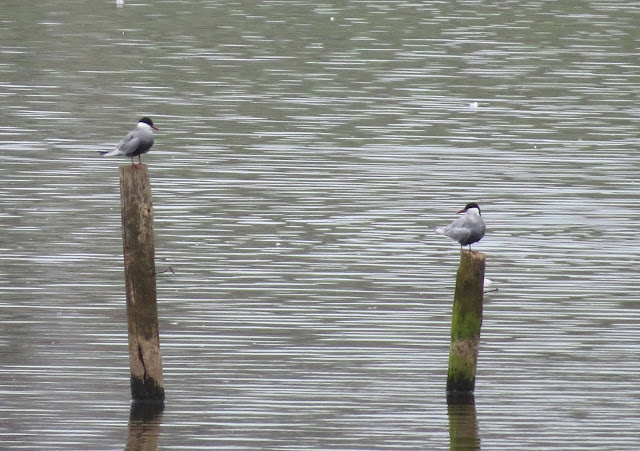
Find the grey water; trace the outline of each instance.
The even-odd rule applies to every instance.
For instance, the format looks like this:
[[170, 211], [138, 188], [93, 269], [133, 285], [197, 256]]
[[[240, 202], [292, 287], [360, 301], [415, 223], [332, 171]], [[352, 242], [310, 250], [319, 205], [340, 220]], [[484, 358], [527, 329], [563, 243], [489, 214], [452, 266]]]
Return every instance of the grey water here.
[[[152, 179], [157, 264], [160, 331], [167, 402], [156, 430], [157, 449], [637, 449], [640, 445], [640, 313], [637, 238], [639, 228], [640, 4], [627, 1], [472, 0], [455, 2], [375, 1], [177, 1], [3, 2], [0, 22], [0, 449], [124, 449], [130, 435], [130, 394], [119, 197], [118, 167], [130, 160], [101, 158], [97, 151], [111, 149], [141, 116], [149, 115], [159, 129], [153, 150], [143, 157]], [[460, 246], [435, 232], [469, 201], [479, 202], [487, 225], [486, 238], [472, 247], [487, 255], [487, 275], [499, 290], [486, 294], [474, 409], [448, 407], [445, 392], [452, 299]], [[471, 440], [461, 445], [455, 429], [470, 428]]]

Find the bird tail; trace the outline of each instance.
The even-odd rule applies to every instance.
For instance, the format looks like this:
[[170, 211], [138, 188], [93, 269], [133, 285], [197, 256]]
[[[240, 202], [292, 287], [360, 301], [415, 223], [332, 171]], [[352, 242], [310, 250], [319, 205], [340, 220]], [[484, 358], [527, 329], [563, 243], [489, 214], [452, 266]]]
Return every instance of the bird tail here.
[[99, 153], [103, 156], [111, 156], [120, 155], [121, 153], [119, 149], [114, 149], [116, 150], [106, 151], [99, 151]]

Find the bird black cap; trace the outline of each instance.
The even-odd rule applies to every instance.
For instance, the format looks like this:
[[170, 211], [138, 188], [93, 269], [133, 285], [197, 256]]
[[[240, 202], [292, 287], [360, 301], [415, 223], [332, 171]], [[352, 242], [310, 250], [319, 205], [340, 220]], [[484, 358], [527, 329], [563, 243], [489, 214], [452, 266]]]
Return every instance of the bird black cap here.
[[481, 211], [479, 205], [477, 203], [473, 202], [469, 203], [465, 206], [464, 211], [465, 211], [471, 208], [477, 208], [479, 212]]

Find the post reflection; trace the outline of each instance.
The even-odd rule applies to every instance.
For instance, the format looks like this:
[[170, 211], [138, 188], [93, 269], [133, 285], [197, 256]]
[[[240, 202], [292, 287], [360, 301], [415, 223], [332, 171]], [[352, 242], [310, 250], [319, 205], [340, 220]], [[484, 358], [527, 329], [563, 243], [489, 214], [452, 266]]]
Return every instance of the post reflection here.
[[464, 393], [448, 393], [447, 398], [449, 422], [450, 442], [450, 451], [457, 450], [481, 450], [476, 413], [474, 396], [472, 392], [466, 392]]
[[164, 403], [146, 403], [138, 402], [132, 404], [130, 412], [129, 431], [128, 441], [125, 449], [128, 451], [155, 451], [157, 448], [161, 425], [162, 415], [164, 408]]

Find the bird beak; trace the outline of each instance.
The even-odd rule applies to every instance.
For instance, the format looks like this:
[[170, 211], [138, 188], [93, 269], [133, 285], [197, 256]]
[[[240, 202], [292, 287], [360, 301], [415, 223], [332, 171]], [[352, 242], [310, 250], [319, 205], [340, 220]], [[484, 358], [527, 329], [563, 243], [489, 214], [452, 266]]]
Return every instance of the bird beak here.
[[465, 209], [463, 209], [459, 211], [458, 210], [457, 214], [465, 213], [467, 210]]
[[156, 127], [152, 125], [151, 128], [154, 130], [158, 131], [160, 130]]

